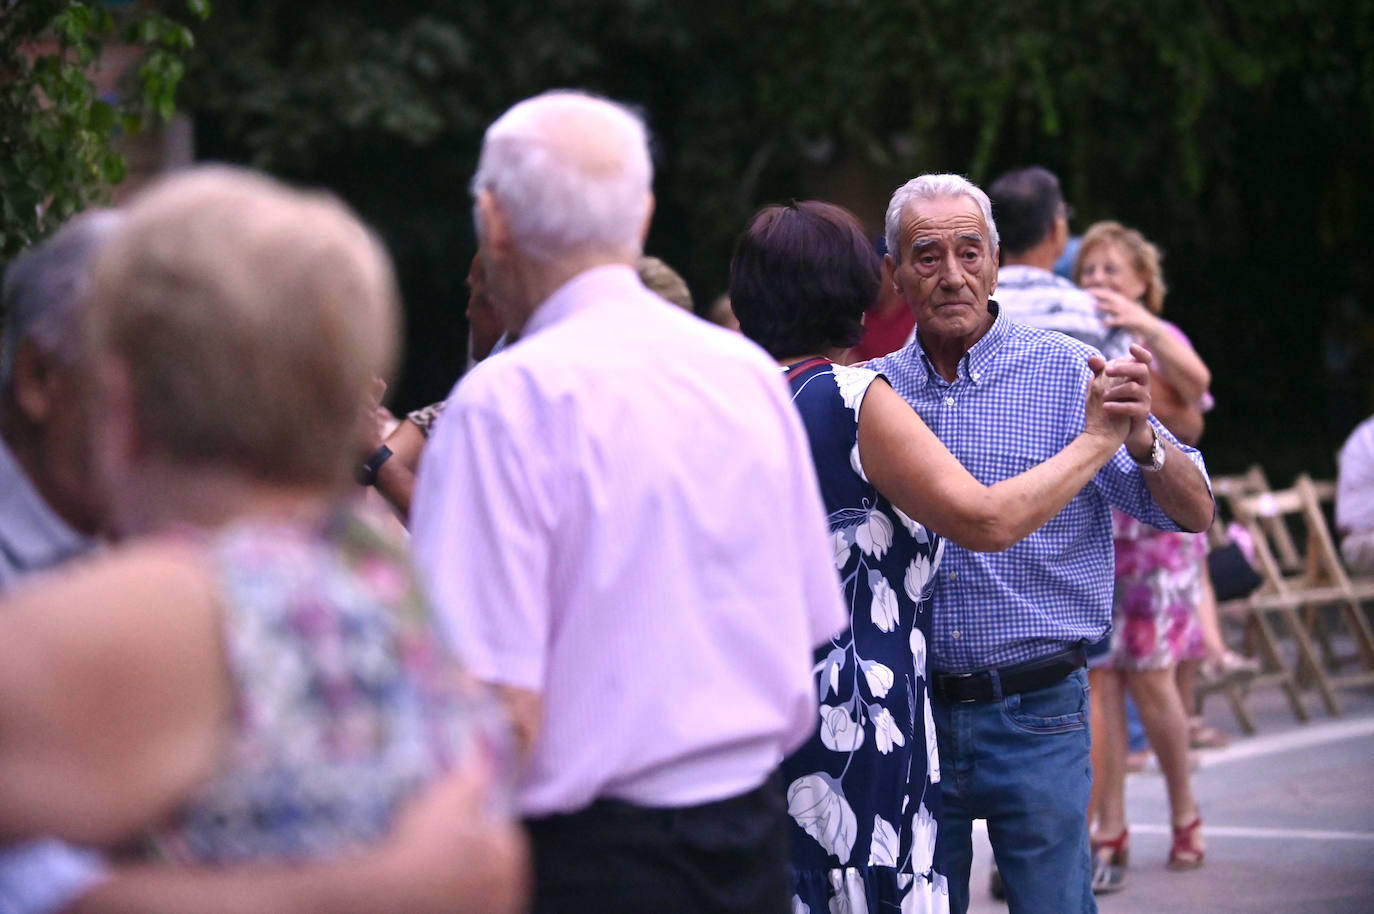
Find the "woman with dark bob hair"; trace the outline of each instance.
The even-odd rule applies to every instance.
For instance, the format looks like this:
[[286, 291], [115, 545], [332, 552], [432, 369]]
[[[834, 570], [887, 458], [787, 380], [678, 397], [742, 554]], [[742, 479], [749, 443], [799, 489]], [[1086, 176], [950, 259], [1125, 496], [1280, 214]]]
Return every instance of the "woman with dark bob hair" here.
[[809, 201], [766, 207], [754, 217], [738, 242], [731, 265], [730, 296], [744, 333], [764, 347], [782, 365], [811, 442], [851, 627], [815, 651], [820, 726], [816, 735], [782, 764], [793, 836], [794, 911], [948, 911], [946, 878], [934, 857], [940, 772], [926, 682], [926, 642], [930, 629], [928, 598], [945, 537], [979, 552], [1005, 549], [1038, 528], [1064, 507], [1121, 445], [1127, 428], [1108, 408], [1104, 363], [1097, 359], [1085, 406], [1085, 431], [1050, 460], [990, 487], [973, 478], [877, 372], [837, 363], [859, 338], [862, 314], [879, 292], [881, 263], [854, 216], [838, 206]]

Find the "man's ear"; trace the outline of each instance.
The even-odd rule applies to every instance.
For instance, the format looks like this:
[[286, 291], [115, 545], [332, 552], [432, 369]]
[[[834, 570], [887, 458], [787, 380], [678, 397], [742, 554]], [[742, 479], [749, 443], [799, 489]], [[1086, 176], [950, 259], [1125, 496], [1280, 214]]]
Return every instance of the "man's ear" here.
[[485, 256], [501, 260], [505, 259], [513, 252], [514, 242], [509, 223], [494, 196], [489, 190], [478, 191], [476, 202], [480, 232], [480, 246]]
[[883, 265], [884, 276], [891, 284], [894, 291], [900, 294], [901, 290], [897, 280], [897, 263], [891, 253], [884, 254]]
[[15, 351], [11, 380], [14, 400], [25, 419], [34, 424], [42, 424], [58, 405], [55, 400], [57, 392], [52, 388], [56, 366], [52, 355], [44, 352], [29, 340], [23, 340]]

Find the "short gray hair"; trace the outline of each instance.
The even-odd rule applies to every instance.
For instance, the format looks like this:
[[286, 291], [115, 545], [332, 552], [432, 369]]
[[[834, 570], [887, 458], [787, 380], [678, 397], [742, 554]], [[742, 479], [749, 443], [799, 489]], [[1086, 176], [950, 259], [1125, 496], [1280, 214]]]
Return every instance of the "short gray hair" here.
[[81, 214], [70, 220], [52, 237], [28, 249], [12, 262], [5, 273], [3, 287], [3, 340], [0, 346], [0, 387], [7, 386], [12, 379], [16, 353], [23, 342], [31, 341], [69, 365], [80, 356], [80, 304], [96, 252], [124, 222], [122, 214], [112, 210], [97, 210]]
[[[648, 213], [653, 174], [645, 125], [631, 110], [619, 104], [576, 91], [563, 90], [544, 93], [516, 104], [486, 130], [478, 167], [471, 186], [474, 197], [484, 191], [492, 193], [510, 224], [516, 246], [526, 256], [547, 261], [576, 250], [614, 251], [636, 257], [641, 251], [641, 231]], [[576, 155], [580, 145], [586, 154]]]
[[944, 197], [969, 196], [979, 205], [988, 228], [989, 236], [989, 254], [999, 247], [999, 236], [993, 216], [990, 199], [984, 191], [964, 177], [954, 174], [925, 174], [909, 181], [894, 191], [886, 211], [885, 224], [886, 243], [889, 252], [899, 264], [902, 259], [900, 248], [900, 224], [902, 213], [912, 200], [926, 200]]
[[400, 308], [390, 259], [380, 241], [334, 196], [292, 189], [266, 176], [227, 166], [200, 166], [177, 171], [141, 191], [125, 208], [127, 223], [101, 250], [92, 266], [90, 298], [82, 310], [84, 354], [111, 355], [127, 366], [137, 420], [148, 449], [185, 465], [226, 467], [261, 480], [299, 484], [339, 483], [347, 480], [363, 444], [358, 416], [376, 376], [388, 377], [397, 357]]

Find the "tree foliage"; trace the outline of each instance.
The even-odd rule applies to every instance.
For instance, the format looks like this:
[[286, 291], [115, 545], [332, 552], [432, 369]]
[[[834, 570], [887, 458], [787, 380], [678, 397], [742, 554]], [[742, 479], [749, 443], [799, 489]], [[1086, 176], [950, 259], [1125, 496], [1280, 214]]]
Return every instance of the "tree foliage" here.
[[[458, 0], [380, 4], [355, 0], [246, 0], [217, 10], [188, 84], [207, 152], [338, 188], [381, 228], [396, 252], [421, 345], [411, 347], [412, 395], [434, 396], [451, 380], [463, 333], [457, 302], [472, 242], [466, 189], [484, 125], [518, 98], [555, 86], [581, 86], [641, 106], [656, 137], [658, 211], [649, 247], [683, 270], [701, 300], [722, 289], [731, 245], [748, 214], [764, 201], [819, 194], [838, 197], [876, 225], [887, 194], [900, 181], [920, 172], [950, 169], [986, 182], [1003, 169], [1036, 161], [1057, 171], [1084, 222], [1110, 216], [1138, 226], [1167, 250], [1174, 315], [1216, 365], [1219, 433], [1242, 455], [1241, 425], [1266, 410], [1277, 389], [1319, 394], [1322, 332], [1344, 297], [1368, 303], [1374, 279], [1358, 265], [1374, 229], [1374, 186], [1366, 164], [1374, 158], [1374, 6], [1362, 0], [1164, 0], [1144, 5], [1105, 0], [1040, 0], [1016, 5], [980, 0], [553, 0], [474, 3]], [[1295, 409], [1281, 446], [1324, 430], [1322, 409]]]
[[[194, 44], [188, 27], [153, 8], [118, 16], [99, 3], [74, 0], [19, 0], [0, 13], [0, 259], [6, 259], [92, 202], [104, 199], [110, 186], [124, 179], [125, 162], [112, 143], [117, 133], [135, 134], [150, 117], [169, 119], [173, 113], [175, 93], [184, 71], [184, 58]], [[145, 49], [132, 90], [113, 100], [98, 97], [92, 73], [108, 43], [117, 40]], [[209, 14], [208, 0], [186, 0], [187, 13], [202, 18]]]

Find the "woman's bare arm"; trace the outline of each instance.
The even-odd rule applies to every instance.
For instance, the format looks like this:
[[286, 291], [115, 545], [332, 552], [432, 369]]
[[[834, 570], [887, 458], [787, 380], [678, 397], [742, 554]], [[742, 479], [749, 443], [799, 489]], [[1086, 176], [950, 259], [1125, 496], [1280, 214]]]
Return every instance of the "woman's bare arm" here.
[[80, 843], [104, 845], [120, 841], [168, 812], [214, 769], [230, 704], [229, 681], [210, 584], [196, 551], [188, 547], [149, 545], [124, 549], [25, 588], [0, 607], [0, 841], [49, 835]]
[[377, 470], [376, 488], [404, 519], [408, 520], [420, 456], [427, 440], [424, 434], [416, 424], [409, 419], [403, 419], [384, 442], [394, 454]]
[[223, 868], [138, 866], [117, 868], [111, 877], [66, 909], [66, 914], [387, 914], [401, 910], [410, 914], [515, 914], [522, 909], [528, 890], [528, 850], [519, 826], [492, 810], [490, 774], [471, 764], [430, 788], [402, 817], [393, 835], [380, 845], [335, 861], [301, 865], [245, 865]]
[[905, 401], [880, 379], [872, 384], [865, 395], [859, 417], [858, 444], [864, 472], [877, 490], [906, 514], [968, 549], [987, 552], [1004, 550], [1037, 529], [1065, 507], [1122, 445], [1129, 423], [1112, 417], [1103, 406], [1109, 382], [1098, 371], [1089, 387], [1086, 430], [1053, 457], [1019, 475], [986, 487], [967, 471]]

